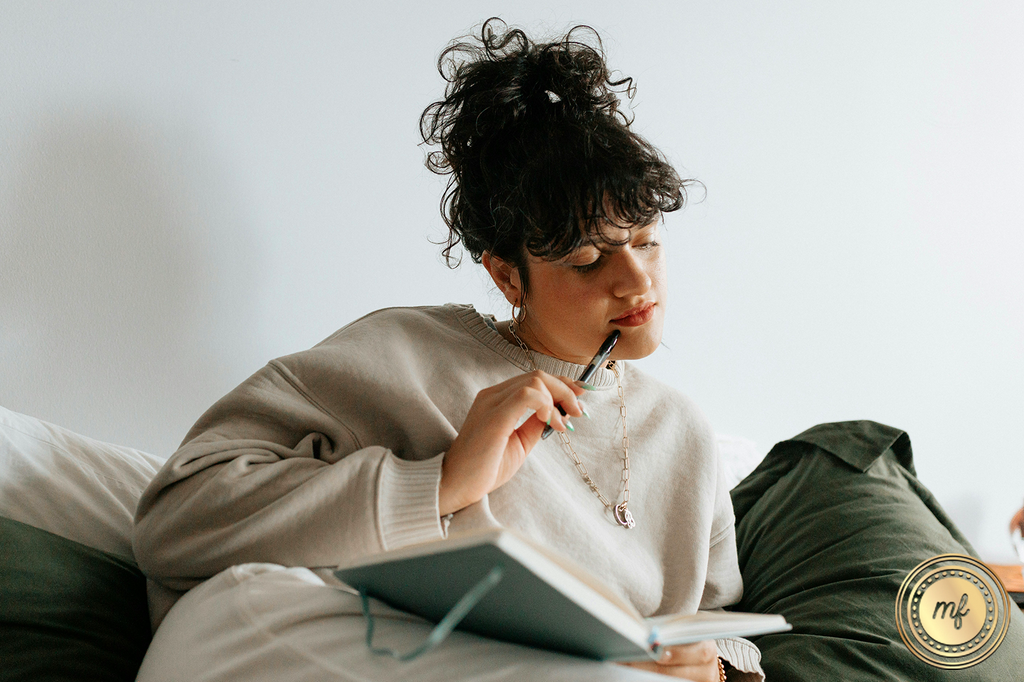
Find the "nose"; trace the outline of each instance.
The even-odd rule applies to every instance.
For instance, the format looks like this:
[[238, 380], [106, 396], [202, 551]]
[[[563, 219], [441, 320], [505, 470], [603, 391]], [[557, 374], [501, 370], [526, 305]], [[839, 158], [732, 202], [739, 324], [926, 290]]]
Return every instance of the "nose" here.
[[615, 254], [616, 267], [614, 269], [614, 280], [612, 284], [612, 293], [619, 298], [626, 298], [632, 296], [642, 295], [648, 292], [652, 285], [652, 280], [647, 271], [646, 262], [631, 249], [623, 249]]

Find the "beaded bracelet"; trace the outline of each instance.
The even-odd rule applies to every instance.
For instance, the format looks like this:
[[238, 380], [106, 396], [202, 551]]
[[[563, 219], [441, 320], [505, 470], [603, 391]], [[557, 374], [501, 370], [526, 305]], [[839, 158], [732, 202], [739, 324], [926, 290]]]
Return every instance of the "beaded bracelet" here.
[[718, 662], [719, 678], [719, 682], [726, 682], [726, 674], [722, 658], [719, 657], [717, 660]]

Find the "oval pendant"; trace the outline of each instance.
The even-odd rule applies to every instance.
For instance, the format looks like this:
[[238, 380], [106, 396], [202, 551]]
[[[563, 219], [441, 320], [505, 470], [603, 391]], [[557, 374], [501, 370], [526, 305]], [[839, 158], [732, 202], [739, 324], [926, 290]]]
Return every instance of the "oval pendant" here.
[[626, 506], [626, 502], [624, 502], [614, 507], [614, 515], [617, 523], [622, 526], [628, 529], [631, 529], [635, 527], [635, 522], [633, 516]]

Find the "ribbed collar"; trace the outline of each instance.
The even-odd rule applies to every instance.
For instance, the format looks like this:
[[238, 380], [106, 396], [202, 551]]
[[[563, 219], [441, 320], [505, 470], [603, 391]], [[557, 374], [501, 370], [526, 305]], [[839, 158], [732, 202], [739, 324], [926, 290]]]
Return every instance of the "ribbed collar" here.
[[[471, 334], [489, 348], [505, 358], [511, 363], [526, 372], [534, 370], [525, 351], [521, 348], [508, 342], [472, 305], [450, 303], [446, 305]], [[576, 380], [583, 372], [586, 366], [568, 362], [533, 351], [529, 351], [537, 368], [554, 376], [564, 376]], [[602, 390], [616, 386], [615, 374], [610, 370], [600, 367], [591, 379], [589, 383], [597, 389]]]

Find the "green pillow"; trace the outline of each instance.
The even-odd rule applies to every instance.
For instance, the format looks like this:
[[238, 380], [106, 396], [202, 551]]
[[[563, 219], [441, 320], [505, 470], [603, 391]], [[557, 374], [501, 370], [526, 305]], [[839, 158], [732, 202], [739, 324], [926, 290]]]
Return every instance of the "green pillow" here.
[[144, 576], [137, 568], [111, 555], [14, 520], [0, 516], [0, 681], [54, 680], [125, 681], [134, 680], [151, 638]]
[[936, 555], [950, 553], [975, 556], [975, 552], [931, 494], [916, 478], [909, 436], [900, 430], [869, 421], [822, 424], [775, 446], [758, 467], [731, 491], [736, 517], [738, 555], [744, 581], [744, 596], [735, 610], [783, 614], [794, 628], [790, 632], [763, 636], [754, 640], [762, 652], [762, 664], [769, 681], [988, 680], [1024, 680], [1024, 618], [1011, 601], [1009, 630], [995, 653], [970, 668], [945, 670], [921, 661], [902, 643], [895, 621], [895, 602], [903, 580], [918, 564]]

